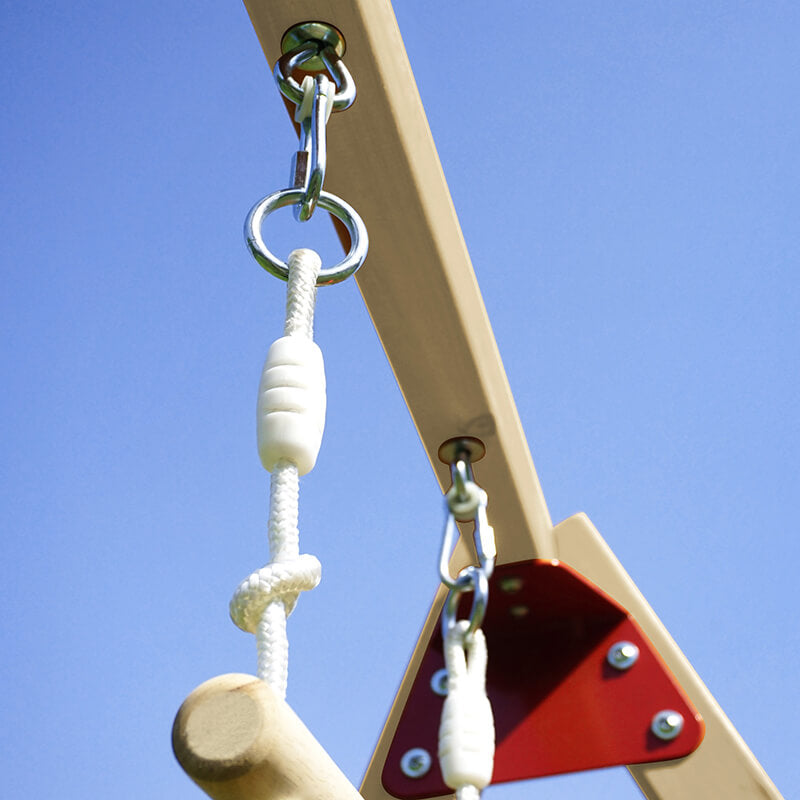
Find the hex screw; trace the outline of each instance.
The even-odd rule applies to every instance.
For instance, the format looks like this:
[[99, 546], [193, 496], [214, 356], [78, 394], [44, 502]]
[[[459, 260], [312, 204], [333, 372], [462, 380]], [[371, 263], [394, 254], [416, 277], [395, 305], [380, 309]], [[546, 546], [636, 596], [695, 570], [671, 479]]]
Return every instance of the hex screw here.
[[402, 772], [408, 777], [416, 779], [422, 777], [428, 773], [431, 767], [432, 761], [431, 757], [428, 751], [422, 748], [412, 748], [402, 755], [400, 764]]
[[683, 728], [684, 720], [683, 716], [676, 710], [665, 709], [658, 712], [653, 718], [651, 724], [651, 731], [655, 736], [664, 741], [670, 741], [676, 738], [681, 732]]
[[613, 644], [609, 649], [607, 655], [607, 660], [610, 665], [616, 669], [622, 671], [628, 670], [635, 664], [639, 657], [640, 653], [639, 648], [633, 643], [629, 641], [620, 641]]
[[432, 676], [430, 682], [431, 688], [435, 694], [444, 697], [448, 694], [448, 670], [444, 668], [436, 671]]
[[504, 593], [511, 594], [518, 592], [523, 586], [523, 581], [520, 577], [514, 576], [507, 576], [500, 579], [499, 586]]

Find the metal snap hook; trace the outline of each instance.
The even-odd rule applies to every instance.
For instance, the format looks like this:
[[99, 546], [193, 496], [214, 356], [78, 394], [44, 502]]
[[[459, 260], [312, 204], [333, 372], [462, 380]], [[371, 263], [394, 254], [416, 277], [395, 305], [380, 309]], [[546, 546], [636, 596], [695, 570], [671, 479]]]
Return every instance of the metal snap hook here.
[[[318, 207], [332, 214], [344, 224], [349, 234], [351, 242], [350, 250], [342, 261], [331, 267], [322, 269], [316, 281], [317, 286], [341, 282], [354, 273], [364, 262], [368, 249], [368, 236], [365, 224], [356, 211], [345, 201], [333, 194], [321, 191], [317, 203]], [[283, 280], [288, 280], [289, 269], [287, 264], [272, 253], [264, 242], [261, 231], [264, 220], [276, 209], [303, 202], [305, 194], [303, 189], [290, 188], [273, 193], [256, 203], [250, 211], [245, 221], [244, 232], [247, 245], [254, 258], [267, 271]]]
[[301, 125], [300, 150], [296, 153], [293, 164], [293, 188], [302, 188], [305, 196], [294, 208], [294, 217], [301, 222], [308, 221], [313, 214], [324, 183], [327, 161], [326, 123], [331, 110], [331, 105], [333, 96], [331, 82], [325, 75], [319, 74], [312, 78], [308, 75], [303, 81], [304, 102], [297, 110], [295, 118]]
[[[493, 573], [496, 557], [496, 548], [493, 528], [489, 524], [486, 510], [487, 498], [486, 492], [472, 484], [476, 488], [478, 495], [478, 507], [474, 514], [474, 543], [478, 557], [480, 569], [489, 579]], [[451, 510], [447, 513], [442, 543], [439, 556], [439, 572], [441, 581], [452, 590], [458, 585], [459, 578], [452, 578], [449, 571], [449, 561], [459, 534], [456, 522], [457, 518], [456, 514]]]

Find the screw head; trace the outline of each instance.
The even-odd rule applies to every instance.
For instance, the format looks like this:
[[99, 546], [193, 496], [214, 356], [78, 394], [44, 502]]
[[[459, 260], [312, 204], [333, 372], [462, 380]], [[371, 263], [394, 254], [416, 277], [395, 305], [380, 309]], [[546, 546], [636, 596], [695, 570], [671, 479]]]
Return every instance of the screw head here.
[[639, 648], [633, 643], [629, 641], [620, 641], [613, 644], [609, 649], [607, 655], [607, 660], [610, 665], [616, 669], [623, 671], [629, 669], [635, 664], [639, 657], [640, 653]]
[[402, 755], [400, 764], [402, 772], [409, 778], [418, 778], [422, 777], [428, 773], [432, 764], [432, 760], [429, 752], [422, 748], [412, 748]]
[[651, 722], [651, 731], [655, 736], [664, 741], [670, 741], [676, 738], [681, 732], [683, 728], [684, 720], [683, 716], [678, 712], [670, 709], [665, 709], [656, 713]]
[[521, 577], [513, 576], [507, 576], [500, 579], [499, 584], [500, 589], [505, 593], [510, 594], [520, 591], [524, 583]]
[[518, 605], [512, 606], [509, 610], [509, 612], [514, 619], [522, 619], [526, 617], [530, 612], [529, 607], [524, 605]]
[[432, 676], [430, 682], [431, 688], [435, 694], [444, 697], [448, 694], [448, 670], [444, 668], [436, 671]]

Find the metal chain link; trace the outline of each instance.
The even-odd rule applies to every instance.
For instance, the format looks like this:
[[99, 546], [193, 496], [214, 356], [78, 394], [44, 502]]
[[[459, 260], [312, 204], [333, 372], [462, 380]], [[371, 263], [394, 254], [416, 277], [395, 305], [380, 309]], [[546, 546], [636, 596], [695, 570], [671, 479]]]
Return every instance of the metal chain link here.
[[[327, 161], [327, 122], [332, 112], [346, 109], [354, 102], [356, 94], [355, 84], [344, 63], [334, 49], [322, 41], [308, 40], [286, 53], [275, 63], [274, 76], [280, 92], [297, 106], [295, 119], [300, 125], [300, 146], [293, 158], [290, 187], [267, 196], [253, 206], [245, 222], [245, 238], [252, 255], [263, 268], [286, 281], [288, 277], [288, 265], [270, 251], [261, 235], [261, 228], [268, 215], [278, 208], [293, 205], [295, 217], [302, 222], [309, 221], [317, 205], [336, 217], [344, 224], [350, 236], [350, 249], [344, 259], [333, 267], [320, 269], [317, 286], [343, 281], [363, 264], [368, 250], [368, 234], [362, 219], [352, 207], [335, 195], [323, 190]], [[300, 85], [292, 76], [292, 71], [319, 60], [332, 77], [332, 81], [325, 74], [308, 75]]]

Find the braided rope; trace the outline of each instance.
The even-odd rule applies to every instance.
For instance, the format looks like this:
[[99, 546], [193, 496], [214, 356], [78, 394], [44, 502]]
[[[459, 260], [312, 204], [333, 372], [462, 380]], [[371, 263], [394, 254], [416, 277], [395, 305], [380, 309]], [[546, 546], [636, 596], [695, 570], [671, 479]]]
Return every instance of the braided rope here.
[[301, 335], [309, 339], [313, 339], [313, 322], [316, 299], [316, 281], [321, 269], [321, 260], [317, 253], [308, 249], [300, 249], [292, 252], [288, 259], [289, 273], [287, 284], [286, 318], [283, 335]]
[[479, 800], [482, 789], [490, 783], [494, 759], [495, 735], [492, 711], [486, 692], [487, 647], [483, 631], [479, 628], [468, 638], [469, 620], [461, 620], [448, 631], [444, 641], [444, 654], [448, 677], [448, 694], [443, 708], [439, 734], [439, 761], [445, 783], [456, 792], [456, 800]]
[[[285, 699], [288, 674], [288, 642], [285, 621], [296, 605], [300, 592], [315, 588], [321, 579], [321, 565], [314, 556], [299, 553], [298, 507], [299, 489], [298, 467], [291, 460], [283, 459], [277, 462], [271, 472], [268, 530], [270, 562], [246, 578], [237, 588], [230, 603], [230, 615], [237, 626], [256, 635], [258, 659], [258, 677], [268, 683], [281, 697]], [[317, 277], [321, 267], [320, 257], [312, 250], [296, 250], [290, 255], [284, 335], [312, 339]]]

